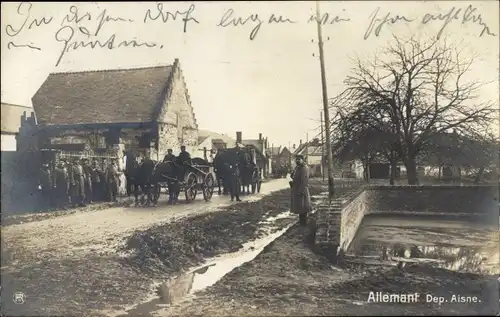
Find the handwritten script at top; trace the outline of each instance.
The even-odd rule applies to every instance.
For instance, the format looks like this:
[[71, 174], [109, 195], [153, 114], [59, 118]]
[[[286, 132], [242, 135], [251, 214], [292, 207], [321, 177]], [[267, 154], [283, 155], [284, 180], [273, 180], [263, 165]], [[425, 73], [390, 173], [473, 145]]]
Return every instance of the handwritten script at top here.
[[[18, 22], [6, 25], [4, 32], [12, 40], [7, 43], [7, 49], [29, 49], [37, 51], [41, 51], [46, 43], [42, 41], [35, 43], [31, 42], [27, 43], [20, 40], [21, 36], [35, 29], [42, 28], [49, 30], [56, 28], [52, 39], [59, 45], [60, 49], [56, 63], [57, 67], [68, 52], [84, 49], [105, 49], [109, 50], [131, 48], [156, 49], [163, 49], [163, 44], [156, 42], [146, 41], [119, 33], [122, 25], [135, 23], [138, 27], [144, 27], [144, 36], [157, 33], [160, 25], [168, 25], [170, 30], [177, 26], [180, 32], [187, 33], [196, 25], [209, 23], [200, 21], [199, 15], [194, 4], [187, 4], [180, 10], [169, 10], [168, 5], [163, 3], [145, 4], [145, 11], [138, 14], [136, 22], [132, 17], [121, 16], [108, 9], [101, 10], [94, 6], [89, 12], [76, 5], [71, 5], [60, 21], [56, 21], [55, 16], [42, 16], [34, 14], [34, 4], [27, 2], [20, 2], [13, 16]], [[345, 9], [335, 14], [328, 12], [318, 18], [314, 15], [306, 14], [302, 18], [287, 16], [276, 12], [243, 14], [237, 10], [230, 8], [221, 13], [216, 19], [215, 27], [226, 29], [237, 29], [248, 30], [250, 40], [255, 40], [261, 31], [279, 26], [287, 26], [303, 23], [318, 23], [326, 27], [354, 22], [364, 27], [364, 39], [380, 36], [384, 31], [394, 25], [404, 24], [408, 25], [417, 24], [425, 26], [431, 26], [437, 30], [436, 37], [439, 39], [448, 26], [455, 22], [460, 24], [478, 28], [478, 36], [497, 36], [492, 31], [476, 7], [469, 5], [465, 7], [454, 7], [434, 12], [429, 12], [419, 16], [407, 16], [386, 10], [382, 8], [377, 8], [368, 16], [359, 20], [352, 21]], [[115, 26], [106, 30], [107, 24], [115, 24]]]

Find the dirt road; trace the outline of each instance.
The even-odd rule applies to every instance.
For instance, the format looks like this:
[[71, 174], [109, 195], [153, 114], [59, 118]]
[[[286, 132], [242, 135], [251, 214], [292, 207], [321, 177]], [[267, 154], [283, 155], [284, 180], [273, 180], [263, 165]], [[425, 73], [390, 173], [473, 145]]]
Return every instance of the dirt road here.
[[[8, 253], [14, 256], [11, 263], [2, 262], [8, 265], [22, 266], [27, 257], [31, 259], [35, 253], [38, 259], [70, 256], [83, 257], [91, 250], [97, 250], [108, 251], [115, 247], [110, 241], [118, 240], [135, 230], [149, 227], [153, 225], [173, 221], [188, 216], [216, 211], [222, 207], [232, 204], [227, 196], [214, 196], [210, 202], [199, 200], [192, 203], [173, 206], [161, 205], [155, 208], [131, 208], [123, 207], [100, 210], [93, 212], [85, 212], [68, 215], [45, 220], [9, 226], [2, 228], [2, 245]], [[254, 201], [258, 200], [274, 191], [288, 187], [287, 179], [279, 179], [265, 183], [262, 187], [261, 193], [243, 197], [244, 201]]]
[[[156, 208], [113, 208], [94, 212], [78, 213], [35, 222], [2, 227], [2, 280], [1, 301], [2, 313], [10, 315], [70, 315], [103, 316], [103, 312], [120, 310], [150, 293], [152, 280], [165, 278], [194, 264], [201, 264], [205, 258], [238, 249], [242, 243], [255, 238], [258, 233], [259, 222], [266, 214], [286, 211], [289, 207], [289, 193], [287, 189], [278, 191], [288, 186], [288, 182], [284, 179], [265, 183], [260, 194], [245, 197], [243, 203], [231, 203], [228, 197], [214, 197], [211, 203], [200, 201], [191, 204], [175, 206], [163, 206]], [[15, 292], [24, 292], [27, 300], [21, 305], [14, 304], [12, 298]], [[133, 258], [128, 251], [137, 254]]]

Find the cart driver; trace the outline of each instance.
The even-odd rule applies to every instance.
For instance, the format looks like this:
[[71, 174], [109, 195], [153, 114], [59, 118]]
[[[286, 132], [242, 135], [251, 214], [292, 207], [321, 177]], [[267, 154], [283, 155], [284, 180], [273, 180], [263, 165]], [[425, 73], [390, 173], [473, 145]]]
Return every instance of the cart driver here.
[[181, 150], [179, 155], [177, 158], [178, 163], [180, 166], [180, 179], [183, 180], [185, 176], [187, 168], [186, 164], [190, 163], [191, 159], [190, 153], [186, 151], [186, 148], [183, 144], [180, 148]]
[[166, 154], [163, 160], [164, 164], [166, 162], [175, 162], [176, 157], [175, 156], [172, 149], [168, 149]]

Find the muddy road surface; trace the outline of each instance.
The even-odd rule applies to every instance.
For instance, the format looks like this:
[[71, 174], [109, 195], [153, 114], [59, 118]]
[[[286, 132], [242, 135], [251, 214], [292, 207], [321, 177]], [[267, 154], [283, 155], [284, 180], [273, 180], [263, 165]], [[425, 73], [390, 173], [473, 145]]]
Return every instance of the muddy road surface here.
[[[447, 270], [431, 263], [410, 263], [402, 269], [397, 267], [397, 262], [383, 261], [379, 258], [365, 259], [348, 255], [342, 263], [333, 263], [312, 250], [311, 228], [302, 228], [296, 225], [270, 244], [254, 259], [236, 268], [213, 285], [171, 305], [157, 305], [155, 311], [149, 314], [156, 317], [184, 315], [189, 316], [312, 316], [325, 315], [333, 316], [442, 315], [446, 316], [459, 315], [494, 315], [499, 312], [499, 286], [498, 275], [485, 275]], [[377, 300], [377, 294], [411, 294], [420, 293], [418, 302], [407, 302], [394, 300]], [[464, 302], [453, 302], [455, 298]], [[432, 300], [427, 300], [428, 294]]]
[[[280, 179], [263, 184], [261, 193], [243, 198], [242, 203], [231, 203], [228, 197], [215, 197], [209, 204], [202, 201], [186, 205], [172, 206], [162, 206], [155, 208], [114, 208], [85, 213], [80, 213], [27, 223], [2, 227], [2, 313], [6, 315], [65, 315], [110, 316], [134, 303], [143, 301], [151, 292], [152, 283], [157, 280], [163, 280], [174, 274], [178, 274], [191, 267], [203, 263], [206, 258], [237, 250], [246, 242], [264, 234], [259, 230], [263, 219], [289, 210], [289, 192], [287, 179]], [[23, 304], [14, 304], [13, 297], [16, 292], [23, 293]]]

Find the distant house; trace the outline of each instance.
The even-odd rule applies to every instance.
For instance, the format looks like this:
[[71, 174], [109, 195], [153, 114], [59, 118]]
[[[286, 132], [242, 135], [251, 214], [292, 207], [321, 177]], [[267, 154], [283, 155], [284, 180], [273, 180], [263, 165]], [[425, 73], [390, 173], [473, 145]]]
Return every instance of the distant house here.
[[1, 103], [1, 127], [0, 131], [1, 135], [1, 151], [16, 151], [18, 148], [18, 144], [17, 140], [20, 132], [24, 127], [23, 123], [25, 123], [28, 118], [33, 118], [33, 122], [35, 121], [34, 116], [33, 107], [12, 104], [6, 103]]
[[235, 140], [228, 136], [227, 135], [214, 132], [206, 130], [200, 130], [198, 131], [199, 135], [199, 139], [201, 140], [205, 140], [210, 137], [211, 143], [211, 148], [214, 152], [219, 149], [228, 148], [232, 148], [236, 146], [236, 140]]
[[38, 121], [39, 140], [42, 147], [53, 144], [89, 143], [91, 148], [114, 148], [120, 157], [125, 150], [136, 149], [154, 159], [160, 159], [165, 155], [168, 148], [172, 148], [175, 154], [179, 152], [180, 145], [185, 145], [188, 151], [198, 150], [198, 126], [178, 58], [172, 65], [138, 68], [59, 73], [51, 73], [32, 99], [33, 105]]
[[291, 165], [292, 159], [292, 154], [290, 150], [286, 147], [278, 146], [280, 147], [271, 147], [267, 149], [267, 156], [270, 158], [271, 162], [272, 172], [274, 172], [279, 168], [283, 166]]
[[[293, 153], [293, 155], [303, 155], [306, 161], [309, 168], [310, 176], [315, 177], [321, 176], [327, 172], [327, 162], [326, 157], [327, 153], [326, 149], [327, 148], [323, 149], [324, 144], [318, 139], [312, 139], [314, 140], [304, 143], [300, 142], [299, 145]], [[333, 173], [335, 178], [349, 177], [354, 176], [354, 171], [353, 173], [354, 166], [353, 162], [340, 163], [334, 158], [334, 162]], [[294, 159], [292, 164], [294, 167]]]

